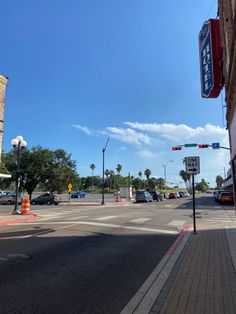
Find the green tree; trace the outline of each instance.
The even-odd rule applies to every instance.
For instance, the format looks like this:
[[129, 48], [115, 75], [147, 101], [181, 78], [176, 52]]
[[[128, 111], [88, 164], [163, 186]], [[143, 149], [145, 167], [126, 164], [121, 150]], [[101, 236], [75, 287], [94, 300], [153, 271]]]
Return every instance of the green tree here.
[[155, 190], [157, 185], [157, 180], [156, 179], [152, 177], [152, 178], [149, 179], [149, 183], [148, 187], [152, 190]]
[[122, 170], [122, 165], [121, 164], [117, 164], [116, 170], [118, 174], [117, 177], [117, 187], [118, 187], [120, 179], [120, 174]]
[[165, 180], [162, 178], [158, 178], [157, 181], [157, 185], [158, 189], [162, 190], [163, 188], [164, 190], [165, 184]]
[[114, 189], [114, 184], [115, 174], [113, 170], [110, 170], [110, 175], [109, 179], [110, 183], [110, 189]]
[[184, 182], [185, 182], [187, 190], [190, 191], [191, 189], [190, 183], [191, 175], [186, 173], [184, 170], [181, 170], [179, 173], [179, 174]]
[[93, 164], [90, 164], [90, 167], [92, 171], [92, 191], [93, 189], [93, 183], [94, 169], [96, 168], [95, 164], [91, 163]]
[[222, 176], [218, 175], [217, 177], [216, 175], [216, 181], [217, 189], [221, 189], [222, 187], [222, 183], [223, 185], [224, 180]]
[[[38, 147], [33, 147], [31, 151], [27, 149], [22, 152], [20, 157], [20, 161], [21, 175], [23, 175], [24, 179], [21, 185], [27, 192], [31, 196], [37, 185], [41, 183], [41, 184], [45, 183], [49, 176], [52, 168], [52, 153], [50, 150], [42, 148], [41, 146], [36, 146]], [[6, 167], [12, 172], [12, 180], [15, 180], [15, 172], [16, 168], [15, 161], [15, 151], [10, 152], [5, 154], [4, 159]]]
[[145, 177], [146, 175], [147, 183], [147, 187], [149, 187], [149, 179], [151, 175], [151, 170], [150, 169], [146, 169], [144, 172]]
[[66, 153], [63, 149], [58, 149], [54, 151], [52, 151], [52, 167], [48, 172], [48, 179], [45, 184], [44, 186], [51, 192], [57, 191], [58, 193], [62, 193], [63, 191], [67, 189], [68, 183], [71, 182], [78, 181], [78, 175], [76, 171], [76, 162], [71, 159], [71, 155]]
[[118, 175], [119, 177], [121, 170], [122, 172], [122, 165], [121, 164], [117, 164], [116, 170], [117, 170]]
[[142, 172], [140, 170], [138, 173], [139, 178], [141, 179], [142, 177]]
[[196, 184], [196, 190], [203, 192], [207, 191], [209, 188], [208, 184], [207, 183], [203, 178], [201, 181], [201, 182]]
[[142, 186], [142, 180], [139, 178], [135, 178], [133, 181], [133, 187], [136, 189], [134, 190], [139, 190]]

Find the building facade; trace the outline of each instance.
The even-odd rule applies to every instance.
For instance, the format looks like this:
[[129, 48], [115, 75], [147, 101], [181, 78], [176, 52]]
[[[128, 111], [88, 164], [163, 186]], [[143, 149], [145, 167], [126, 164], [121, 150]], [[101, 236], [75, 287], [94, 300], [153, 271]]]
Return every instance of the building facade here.
[[230, 151], [231, 179], [232, 184], [233, 182], [233, 189], [236, 201], [236, 0], [218, 0], [220, 27], [223, 57], [223, 72], [225, 84], [226, 117], [227, 123], [227, 128], [229, 133]]
[[4, 113], [4, 106], [5, 98], [6, 88], [8, 80], [7, 77], [0, 75], [0, 163], [1, 161], [2, 151], [3, 133]]

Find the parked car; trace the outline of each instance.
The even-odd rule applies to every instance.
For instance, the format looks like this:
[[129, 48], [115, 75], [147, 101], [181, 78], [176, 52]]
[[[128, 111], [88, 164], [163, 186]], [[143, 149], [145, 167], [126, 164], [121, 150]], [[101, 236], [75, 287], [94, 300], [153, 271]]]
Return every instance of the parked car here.
[[145, 191], [137, 191], [136, 194], [136, 198], [135, 196], [136, 202], [152, 202], [153, 200], [152, 196], [149, 192]]
[[176, 199], [177, 197], [176, 193], [171, 192], [170, 194], [169, 192], [169, 199]]
[[11, 195], [0, 195], [0, 204], [3, 205], [11, 205], [16, 203], [16, 197]]
[[85, 198], [86, 197], [86, 193], [84, 192], [79, 191], [75, 191], [71, 193], [71, 198]]
[[229, 191], [225, 191], [220, 193], [219, 194], [217, 200], [219, 203], [223, 204], [225, 203], [232, 204], [234, 203], [234, 199], [233, 192]]
[[225, 190], [221, 190], [217, 191], [213, 193], [214, 195], [215, 200], [218, 201], [218, 198], [221, 192], [225, 192]]
[[180, 198], [187, 197], [186, 192], [180, 191], [179, 193], [178, 191]]
[[154, 200], [158, 201], [162, 201], [163, 199], [163, 198], [162, 194], [158, 191], [149, 191], [149, 192], [151, 195], [153, 199], [154, 202]]
[[43, 194], [37, 197], [32, 199], [31, 202], [32, 205], [38, 204], [39, 205], [47, 204], [49, 205], [53, 204], [58, 205], [60, 203], [61, 199], [61, 198], [53, 194], [47, 193], [45, 194]]

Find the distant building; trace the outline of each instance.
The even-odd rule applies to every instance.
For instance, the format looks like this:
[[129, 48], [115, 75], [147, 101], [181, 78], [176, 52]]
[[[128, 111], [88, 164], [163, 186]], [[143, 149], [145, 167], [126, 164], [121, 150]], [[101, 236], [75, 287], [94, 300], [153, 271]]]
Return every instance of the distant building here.
[[4, 115], [4, 105], [6, 89], [8, 78], [4, 76], [0, 75], [0, 178], [6, 178], [11, 177], [7, 170], [3, 164], [1, 159], [2, 155], [2, 151], [3, 133]]
[[[235, 175], [236, 165], [236, 0], [218, 0], [219, 14], [220, 26], [221, 38], [223, 57], [223, 72], [225, 84], [226, 106], [226, 112], [227, 128], [229, 133], [230, 149], [230, 153], [231, 175], [229, 173], [226, 181], [225, 186], [229, 183], [233, 183], [233, 188], [236, 201], [236, 179]], [[232, 179], [230, 176], [232, 175]]]
[[6, 88], [8, 80], [7, 77], [0, 75], [0, 160], [1, 162], [2, 148], [3, 134], [3, 130], [4, 112], [4, 108], [5, 96]]

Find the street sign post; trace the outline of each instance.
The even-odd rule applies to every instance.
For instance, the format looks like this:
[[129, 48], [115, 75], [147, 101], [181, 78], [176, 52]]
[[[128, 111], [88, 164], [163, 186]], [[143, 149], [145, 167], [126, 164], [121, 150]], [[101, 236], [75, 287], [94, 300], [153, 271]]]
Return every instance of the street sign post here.
[[192, 156], [190, 157], [185, 157], [185, 161], [186, 171], [187, 174], [199, 174], [200, 172], [200, 157], [198, 156]]
[[192, 176], [192, 189], [193, 215], [193, 223], [194, 229], [193, 231], [195, 235], [196, 233], [196, 224], [195, 205], [195, 177], [194, 177], [195, 175], [200, 173], [200, 157], [198, 156], [192, 156], [190, 157], [185, 157], [184, 162], [185, 162], [186, 172], [187, 174], [191, 174]]
[[69, 204], [70, 202], [70, 195], [72, 191], [73, 186], [71, 185], [73, 184], [69, 183], [68, 186], [69, 200]]

